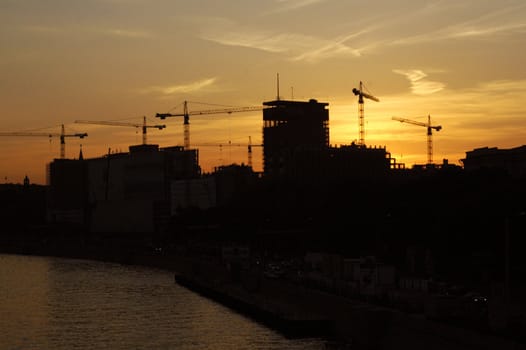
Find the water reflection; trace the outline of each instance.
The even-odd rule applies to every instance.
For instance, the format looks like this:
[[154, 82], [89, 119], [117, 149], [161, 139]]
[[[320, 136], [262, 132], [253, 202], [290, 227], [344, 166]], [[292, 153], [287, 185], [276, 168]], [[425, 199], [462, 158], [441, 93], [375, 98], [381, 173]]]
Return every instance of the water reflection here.
[[8, 255], [0, 255], [0, 349], [261, 349], [325, 349], [327, 344], [322, 339], [287, 339], [281, 334], [227, 308], [192, 292], [174, 283], [172, 274], [166, 271], [90, 261]]

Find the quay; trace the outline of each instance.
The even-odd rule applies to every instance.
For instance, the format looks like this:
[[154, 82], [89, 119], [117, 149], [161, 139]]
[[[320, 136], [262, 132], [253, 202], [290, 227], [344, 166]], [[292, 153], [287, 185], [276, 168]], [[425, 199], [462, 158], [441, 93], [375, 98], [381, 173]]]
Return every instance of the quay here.
[[[251, 317], [290, 336], [318, 336], [332, 338], [347, 344], [352, 344], [353, 348], [370, 350], [417, 349], [439, 350], [443, 349], [460, 350], [476, 349], [487, 350], [498, 349], [513, 350], [526, 349], [526, 345], [513, 340], [492, 334], [464, 328], [429, 319], [423, 314], [409, 313], [392, 308], [369, 303], [295, 284], [284, 279], [266, 277], [262, 274], [230, 271], [214, 261], [178, 256], [171, 259], [169, 264], [177, 283]], [[163, 265], [162, 258], [156, 262], [149, 261], [159, 267]]]
[[208, 257], [193, 254], [127, 251], [120, 248], [83, 245], [73, 241], [66, 245], [63, 239], [60, 244], [30, 244], [34, 238], [19, 236], [16, 241], [2, 242], [0, 250], [4, 253], [31, 255], [43, 255], [96, 260], [163, 269], [174, 273], [175, 282], [193, 291], [225, 305], [291, 337], [324, 337], [348, 344], [354, 349], [377, 350], [410, 349], [443, 350], [494, 350], [526, 350], [526, 344], [507, 337], [465, 328], [427, 318], [424, 314], [408, 312], [355, 299], [292, 282], [288, 279], [267, 277], [261, 270], [249, 271], [230, 268]]

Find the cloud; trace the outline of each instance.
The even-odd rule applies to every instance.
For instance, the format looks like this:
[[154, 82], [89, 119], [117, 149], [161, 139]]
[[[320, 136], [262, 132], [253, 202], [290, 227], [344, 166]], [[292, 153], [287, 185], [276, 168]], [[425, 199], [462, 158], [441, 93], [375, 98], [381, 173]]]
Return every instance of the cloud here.
[[[426, 158], [426, 129], [421, 127], [405, 125], [391, 119], [391, 115], [426, 122], [429, 114], [432, 123], [444, 127], [441, 131], [433, 134], [434, 160], [445, 158], [455, 161], [465, 156], [465, 151], [484, 146], [507, 148], [523, 145], [526, 138], [526, 110], [522, 102], [526, 95], [526, 80], [522, 80], [500, 80], [486, 81], [466, 88], [458, 89], [450, 87], [440, 93], [418, 96], [410, 92], [383, 96], [381, 102], [366, 109], [366, 139], [371, 144], [384, 144], [393, 155], [403, 155], [399, 162], [411, 163], [407, 160], [413, 156], [415, 162], [424, 162]], [[358, 135], [354, 130], [355, 104], [348, 104], [331, 107], [331, 143], [347, 143]], [[411, 71], [413, 79], [426, 75]], [[353, 117], [349, 123], [350, 112]]]
[[203, 90], [208, 88], [212, 86], [216, 82], [217, 78], [213, 77], [213, 78], [204, 79], [190, 83], [186, 84], [167, 86], [152, 86], [142, 89], [140, 92], [144, 94], [150, 94], [171, 95], [183, 93], [191, 93]]
[[102, 31], [105, 34], [112, 36], [131, 38], [148, 38], [152, 35], [148, 33], [143, 31], [136, 31], [120, 29], [109, 29]]
[[99, 2], [105, 2], [111, 4], [123, 4], [127, 5], [134, 4], [138, 4], [149, 3], [149, 0], [99, 0]]
[[488, 37], [493, 35], [510, 33], [516, 31], [522, 31], [526, 30], [526, 22], [524, 23], [513, 23], [501, 25], [476, 26], [472, 25], [461, 24], [449, 27], [432, 32], [430, 32], [419, 35], [397, 39], [392, 41], [389, 45], [411, 45], [424, 43], [428, 42], [452, 39], [483, 37]]
[[526, 80], [496, 80], [482, 83], [473, 88], [458, 92], [456, 95], [450, 97], [448, 104], [456, 106], [462, 106], [461, 112], [468, 114], [475, 115], [483, 111], [486, 116], [492, 116], [490, 120], [500, 127], [505, 127], [507, 118], [524, 121], [524, 106], [517, 101], [522, 101], [526, 95]]
[[[472, 19], [461, 22], [446, 25], [436, 30], [416, 35], [396, 39], [391, 41], [390, 45], [410, 45], [451, 39], [472, 38], [478, 37], [481, 38], [486, 38], [494, 36], [514, 33], [518, 32], [523, 33], [526, 31], [526, 21], [524, 20], [526, 4], [519, 4], [519, 5], [501, 8], [497, 10], [491, 9], [484, 14], [479, 14], [473, 13], [476, 17]], [[428, 14], [433, 17], [433, 12]]]
[[203, 34], [200, 38], [228, 46], [237, 46], [251, 48], [274, 53], [289, 51], [291, 48], [286, 43], [297, 43], [305, 39], [304, 36], [291, 34], [281, 34], [275, 35], [265, 32], [252, 32], [241, 30], [240, 31], [224, 32], [211, 32], [208, 34]]
[[414, 120], [413, 116], [428, 114], [440, 124], [444, 126], [445, 134], [455, 137], [459, 136], [465, 139], [472, 136], [476, 139], [484, 140], [512, 129], [516, 130], [508, 135], [510, 139], [520, 140], [519, 131], [526, 130], [525, 107], [516, 101], [522, 101], [526, 95], [526, 80], [497, 80], [484, 82], [468, 88], [460, 89], [448, 89], [439, 94], [434, 94], [416, 97], [405, 94], [392, 96], [386, 96], [376, 108], [386, 109], [379, 114], [391, 113], [393, 111], [403, 110], [405, 115], [400, 115]]
[[35, 33], [42, 33], [46, 34], [49, 33], [57, 33], [61, 31], [59, 29], [55, 27], [43, 26], [38, 26], [34, 25], [36, 26], [26, 26], [22, 28], [22, 30]]
[[519, 92], [522, 93], [526, 93], [526, 81], [522, 80], [496, 80], [498, 81], [493, 81], [480, 84], [477, 90], [482, 91], [494, 93], [515, 93]]
[[22, 27], [22, 30], [32, 33], [40, 34], [67, 35], [90, 34], [103, 35], [115, 37], [121, 37], [137, 39], [152, 37], [150, 33], [144, 31], [118, 28], [109, 28], [103, 29], [99, 28], [75, 26], [67, 27], [60, 27], [42, 26], [34, 25], [32, 26], [28, 26]]
[[299, 9], [308, 6], [326, 1], [327, 0], [275, 0], [275, 1], [278, 5], [279, 6], [275, 9], [271, 11], [267, 12], [267, 14], [274, 13], [290, 11]]
[[404, 70], [394, 69], [393, 72], [404, 76], [410, 81], [411, 85], [411, 90], [413, 94], [420, 95], [427, 95], [435, 93], [440, 91], [444, 89], [445, 86], [446, 85], [440, 82], [430, 81], [426, 79], [427, 74], [420, 70]]
[[364, 34], [368, 30], [363, 30], [345, 35], [339, 36], [333, 39], [327, 39], [293, 33], [281, 33], [277, 34], [269, 31], [261, 31], [244, 28], [242, 29], [237, 27], [230, 29], [211, 29], [201, 35], [202, 39], [229, 46], [236, 46], [250, 48], [264, 51], [272, 53], [278, 53], [287, 55], [292, 61], [304, 61], [312, 63], [338, 56], [357, 57], [361, 56], [364, 51], [371, 47], [363, 47], [359, 48], [349, 46], [346, 42]]
[[526, 23], [516, 23], [514, 24], [510, 24], [493, 26], [482, 28], [466, 28], [457, 32], [451, 34], [451, 37], [458, 37], [456, 38], [465, 37], [486, 36], [518, 30], [526, 29]]
[[328, 40], [328, 41], [313, 43], [319, 45], [309, 47], [312, 48], [298, 55], [293, 58], [294, 61], [302, 61], [302, 60], [313, 63], [336, 56], [347, 56], [360, 57], [367, 47], [355, 48], [346, 45], [345, 42], [351, 39], [360, 36], [368, 31], [365, 30], [353, 33], [337, 38], [333, 41]]

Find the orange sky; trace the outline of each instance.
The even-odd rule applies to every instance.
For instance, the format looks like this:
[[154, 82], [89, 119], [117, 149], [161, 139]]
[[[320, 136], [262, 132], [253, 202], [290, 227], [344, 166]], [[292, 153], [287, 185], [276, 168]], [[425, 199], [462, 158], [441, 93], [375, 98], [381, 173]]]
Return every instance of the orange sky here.
[[[331, 145], [344, 144], [358, 139], [358, 103], [352, 92], [362, 80], [369, 93], [379, 98], [379, 102], [365, 99], [365, 144], [385, 146], [396, 160], [409, 166], [426, 163], [426, 128], [391, 120], [395, 116], [425, 122], [428, 116], [444, 129], [433, 134], [434, 161], [440, 163], [444, 158], [458, 165], [467, 151], [480, 147], [512, 148], [525, 144], [526, 128], [526, 3], [522, 0], [404, 1], [258, 0], [242, 1], [100, 0], [78, 1], [48, 0], [2, 0], [0, 4], [0, 97], [2, 112], [0, 132], [59, 132], [63, 123], [67, 133], [88, 132], [88, 138], [66, 138], [66, 158], [77, 158], [81, 143], [85, 158], [100, 157], [110, 149], [126, 151], [129, 145], [142, 143], [141, 133], [134, 128], [76, 124], [77, 119], [141, 123], [144, 115], [150, 124], [166, 123], [165, 130], [148, 129], [148, 142], [166, 146], [183, 145], [183, 126], [180, 117], [159, 121], [154, 114], [163, 112], [182, 113], [182, 101], [189, 100], [189, 110], [215, 109], [224, 106], [257, 106], [276, 97], [276, 73], [280, 74], [280, 96], [285, 99], [306, 100], [312, 98], [329, 103]], [[26, 173], [34, 183], [45, 183], [45, 164], [60, 156], [59, 138], [35, 137], [0, 137], [0, 175], [4, 182], [21, 182]], [[261, 111], [190, 117], [190, 140], [192, 145], [247, 144], [250, 135], [253, 144], [261, 143], [262, 119]], [[200, 159], [204, 172], [222, 164], [247, 162], [247, 152], [244, 146], [201, 146]], [[261, 170], [261, 147], [254, 147], [253, 162], [256, 170]]]

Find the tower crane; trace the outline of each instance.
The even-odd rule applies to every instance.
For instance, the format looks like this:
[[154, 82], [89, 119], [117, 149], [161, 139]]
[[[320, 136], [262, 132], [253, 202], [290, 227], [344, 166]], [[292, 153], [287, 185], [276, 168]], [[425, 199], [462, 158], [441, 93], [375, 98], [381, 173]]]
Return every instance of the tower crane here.
[[230, 114], [236, 112], [242, 112], [262, 110], [265, 107], [261, 106], [235, 107], [223, 109], [198, 110], [196, 111], [188, 111], [188, 101], [184, 101], [183, 112], [174, 114], [170, 113], [157, 113], [155, 116], [163, 120], [169, 117], [183, 117], [184, 129], [184, 148], [189, 150], [190, 146], [190, 138], [189, 119], [190, 115], [202, 115], [215, 114], [226, 113]]
[[113, 126], [126, 126], [138, 128], [142, 128], [142, 143], [143, 145], [147, 144], [147, 128], [155, 128], [160, 130], [164, 129], [167, 125], [147, 125], [146, 118], [144, 115], [142, 124], [134, 123], [121, 122], [115, 121], [98, 121], [80, 120], [76, 120], [75, 123], [88, 124], [108, 125]]
[[64, 125], [62, 123], [61, 128], [61, 133], [32, 132], [0, 132], [0, 136], [43, 136], [51, 138], [54, 137], [60, 137], [60, 158], [63, 159], [65, 158], [65, 137], [76, 137], [83, 138], [89, 135], [86, 133], [80, 133], [66, 134]]
[[195, 145], [193, 146], [202, 147], [219, 147], [221, 150], [224, 146], [233, 147], [243, 147], [247, 146], [248, 154], [248, 161], [247, 165], [252, 168], [253, 167], [252, 158], [252, 147], [263, 147], [263, 144], [253, 144], [251, 141], [251, 136], [249, 136], [249, 140], [248, 144], [238, 143], [233, 143], [229, 142], [225, 144], [221, 143], [213, 144], [207, 144]]
[[365, 132], [364, 127], [364, 97], [374, 101], [379, 102], [379, 99], [376, 97], [363, 91], [363, 84], [361, 80], [359, 83], [359, 89], [353, 88], [352, 92], [358, 97], [359, 129], [359, 139], [358, 146], [365, 146], [364, 136]]
[[250, 135], [249, 137], [248, 150], [248, 166], [252, 168], [252, 147], [263, 147], [263, 144], [252, 144]]
[[248, 151], [248, 165], [251, 169], [252, 167], [252, 147], [251, 136], [249, 136]]
[[433, 155], [432, 134], [432, 130], [440, 131], [443, 127], [439, 125], [432, 126], [434, 125], [431, 125], [431, 119], [429, 114], [428, 116], [428, 122], [426, 123], [421, 122], [408, 119], [404, 118], [394, 117], [392, 117], [393, 120], [397, 120], [397, 121], [409, 123], [415, 125], [422, 126], [427, 128], [427, 164], [433, 164]]

